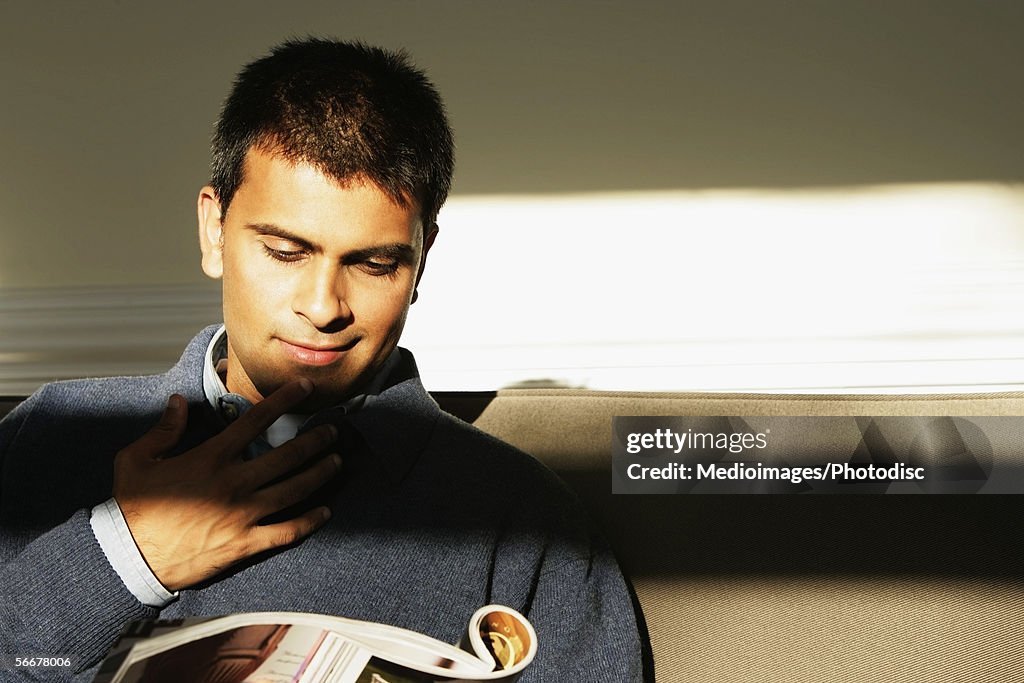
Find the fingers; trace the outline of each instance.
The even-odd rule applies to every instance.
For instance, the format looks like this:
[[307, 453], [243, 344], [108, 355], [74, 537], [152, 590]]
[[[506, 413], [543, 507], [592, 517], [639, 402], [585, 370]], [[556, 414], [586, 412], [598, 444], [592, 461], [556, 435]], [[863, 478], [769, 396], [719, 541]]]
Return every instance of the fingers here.
[[280, 417], [312, 393], [313, 383], [304, 378], [283, 385], [253, 407], [214, 438], [229, 452], [238, 452], [264, 431]]
[[283, 481], [274, 484], [255, 493], [252, 500], [256, 505], [256, 517], [261, 518], [287, 508], [304, 500], [340, 471], [342, 461], [340, 456], [335, 453], [323, 458], [309, 467]]
[[187, 423], [188, 409], [184, 398], [177, 394], [172, 394], [157, 424], [148, 431], [141, 437], [123, 450], [131, 457], [147, 457], [153, 459], [157, 459], [170, 451], [178, 442], [181, 438]]
[[332, 425], [321, 425], [291, 440], [251, 461], [241, 462], [237, 465], [244, 473], [240, 479], [244, 479], [247, 490], [253, 491], [306, 463], [315, 456], [324, 452], [337, 439], [337, 428]]
[[318, 507], [296, 518], [275, 524], [253, 527], [248, 540], [247, 549], [247, 555], [253, 555], [274, 548], [294, 543], [311, 534], [326, 523], [330, 518], [331, 514], [328, 507]]

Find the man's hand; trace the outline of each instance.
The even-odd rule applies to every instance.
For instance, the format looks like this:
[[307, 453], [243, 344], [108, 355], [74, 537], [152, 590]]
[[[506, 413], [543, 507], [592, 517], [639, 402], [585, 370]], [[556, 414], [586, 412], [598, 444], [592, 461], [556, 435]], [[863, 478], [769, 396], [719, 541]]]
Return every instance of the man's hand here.
[[176, 457], [164, 458], [181, 438], [187, 421], [188, 406], [182, 396], [172, 395], [160, 420], [151, 430], [116, 455], [113, 492], [139, 550], [158, 580], [171, 592], [188, 587], [215, 576], [234, 563], [264, 551], [289, 544], [309, 535], [329, 519], [330, 511], [322, 506], [288, 521], [258, 526], [258, 520], [302, 501], [339, 471], [341, 461], [337, 453], [307, 464], [325, 451], [338, 436], [334, 426], [322, 425], [248, 462], [241, 459], [247, 445], [284, 413], [309, 395], [313, 386], [305, 379], [282, 386], [213, 438]]

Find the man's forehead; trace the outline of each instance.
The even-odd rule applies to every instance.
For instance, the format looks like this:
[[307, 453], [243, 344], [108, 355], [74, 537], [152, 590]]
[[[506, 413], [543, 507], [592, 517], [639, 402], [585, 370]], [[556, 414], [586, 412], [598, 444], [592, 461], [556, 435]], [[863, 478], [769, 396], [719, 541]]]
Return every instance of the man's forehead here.
[[417, 204], [403, 205], [396, 202], [374, 182], [362, 176], [354, 176], [343, 181], [336, 180], [308, 162], [290, 160], [283, 156], [254, 149], [246, 158], [247, 175], [239, 186], [224, 221], [253, 232], [276, 236], [310, 245], [318, 245], [330, 253], [339, 249], [358, 249], [387, 244], [406, 244], [417, 251], [422, 245], [425, 235]]
[[280, 147], [262, 144], [255, 144], [250, 147], [242, 162], [239, 189], [255, 174], [263, 173], [272, 168], [286, 167], [299, 182], [317, 183], [326, 181], [343, 190], [364, 186], [373, 187], [397, 207], [416, 210], [417, 214], [421, 212], [421, 203], [417, 198], [406, 193], [397, 194], [388, 190], [364, 172], [357, 172], [340, 174], [334, 172], [330, 165], [316, 160], [289, 154]]

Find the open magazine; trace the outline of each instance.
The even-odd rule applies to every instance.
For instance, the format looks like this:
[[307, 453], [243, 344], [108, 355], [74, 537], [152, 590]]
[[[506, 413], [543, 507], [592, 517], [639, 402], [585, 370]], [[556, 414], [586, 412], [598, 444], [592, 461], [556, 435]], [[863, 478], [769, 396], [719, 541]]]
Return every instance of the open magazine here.
[[140, 622], [129, 627], [97, 673], [93, 683], [310, 683], [415, 683], [439, 681], [514, 681], [533, 659], [537, 651], [536, 633], [528, 621], [514, 609], [490, 604], [474, 612], [459, 648], [415, 632], [382, 624], [322, 615], [281, 612], [248, 613], [209, 618]]

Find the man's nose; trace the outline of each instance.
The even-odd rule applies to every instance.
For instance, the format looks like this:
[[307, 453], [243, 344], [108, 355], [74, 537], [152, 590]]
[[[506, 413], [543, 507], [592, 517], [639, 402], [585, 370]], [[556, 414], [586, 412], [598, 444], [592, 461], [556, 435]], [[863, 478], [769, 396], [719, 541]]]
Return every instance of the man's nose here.
[[305, 318], [316, 328], [326, 331], [332, 331], [348, 325], [352, 318], [352, 312], [347, 301], [344, 269], [339, 264], [322, 261], [305, 268], [295, 293], [293, 309], [298, 315]]

